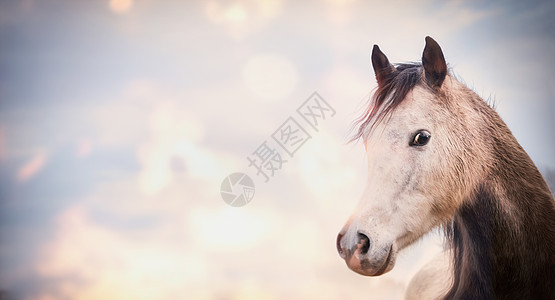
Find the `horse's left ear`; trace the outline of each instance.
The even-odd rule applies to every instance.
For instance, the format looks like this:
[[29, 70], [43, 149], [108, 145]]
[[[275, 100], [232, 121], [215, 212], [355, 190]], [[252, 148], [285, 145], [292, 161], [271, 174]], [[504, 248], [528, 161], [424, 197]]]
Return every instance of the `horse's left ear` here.
[[380, 49], [378, 45], [374, 45], [371, 57], [373, 67], [378, 84], [378, 86], [383, 86], [385, 83], [392, 75], [395, 71], [395, 67], [391, 64], [386, 56]]
[[425, 38], [426, 44], [423, 52], [422, 59], [422, 64], [425, 71], [425, 78], [428, 84], [433, 88], [440, 88], [447, 74], [447, 67], [443, 53], [440, 46], [435, 40], [428, 36]]

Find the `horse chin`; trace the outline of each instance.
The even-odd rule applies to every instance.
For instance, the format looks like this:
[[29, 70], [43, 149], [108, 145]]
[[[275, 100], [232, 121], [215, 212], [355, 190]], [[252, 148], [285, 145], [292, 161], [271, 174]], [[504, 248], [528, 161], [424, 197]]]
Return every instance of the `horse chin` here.
[[368, 276], [379, 276], [384, 274], [392, 270], [395, 264], [396, 256], [396, 251], [392, 245], [384, 251], [381, 251], [379, 256], [369, 257], [368, 254], [364, 255], [365, 254], [360, 253], [360, 247], [358, 248], [351, 254], [346, 255], [345, 260], [348, 267], [353, 271], [361, 275]]

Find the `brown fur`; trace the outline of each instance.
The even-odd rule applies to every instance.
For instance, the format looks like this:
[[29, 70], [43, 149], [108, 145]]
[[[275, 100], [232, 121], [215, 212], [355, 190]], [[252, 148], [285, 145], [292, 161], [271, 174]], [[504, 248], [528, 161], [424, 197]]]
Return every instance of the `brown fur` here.
[[482, 120], [479, 138], [489, 144], [479, 154], [485, 169], [484, 176], [473, 187], [473, 192], [465, 198], [454, 214], [452, 223], [447, 226], [454, 253], [454, 284], [445, 299], [552, 299], [555, 295], [555, 201], [546, 183], [532, 161], [519, 144], [496, 112], [474, 93], [467, 89], [466, 93], [477, 114]]

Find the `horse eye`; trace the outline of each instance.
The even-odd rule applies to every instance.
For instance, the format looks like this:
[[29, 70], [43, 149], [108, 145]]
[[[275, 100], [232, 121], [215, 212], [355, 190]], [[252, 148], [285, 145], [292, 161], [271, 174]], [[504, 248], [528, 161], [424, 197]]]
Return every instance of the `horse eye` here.
[[414, 136], [412, 140], [409, 144], [411, 146], [422, 146], [426, 145], [429, 141], [431, 137], [431, 135], [428, 131], [424, 130], [419, 130]]

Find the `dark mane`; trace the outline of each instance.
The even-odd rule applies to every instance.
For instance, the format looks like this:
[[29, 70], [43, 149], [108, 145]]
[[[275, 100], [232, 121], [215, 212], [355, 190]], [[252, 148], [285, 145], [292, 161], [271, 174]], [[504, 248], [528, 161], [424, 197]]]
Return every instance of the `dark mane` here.
[[395, 65], [395, 71], [386, 81], [382, 86], [378, 86], [370, 101], [370, 103], [364, 114], [356, 121], [355, 126], [359, 123], [357, 132], [351, 139], [351, 141], [357, 140], [364, 137], [365, 129], [369, 126], [371, 127], [382, 120], [402, 102], [406, 97], [409, 91], [413, 89], [421, 79], [422, 67], [422, 63], [404, 63]]
[[547, 184], [530, 158], [516, 140], [498, 114], [481, 99], [476, 99], [475, 103], [481, 105], [485, 123], [483, 129], [493, 145], [492, 159], [486, 176], [458, 209], [450, 223], [445, 226], [447, 240], [452, 249], [453, 285], [443, 299], [552, 299], [555, 294], [555, 256], [555, 202]]

